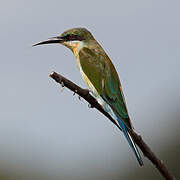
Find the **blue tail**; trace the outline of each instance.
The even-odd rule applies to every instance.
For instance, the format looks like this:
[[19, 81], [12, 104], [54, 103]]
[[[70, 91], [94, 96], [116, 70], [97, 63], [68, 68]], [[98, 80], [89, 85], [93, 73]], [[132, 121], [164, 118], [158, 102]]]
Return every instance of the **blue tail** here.
[[128, 131], [128, 129], [123, 121], [118, 117], [117, 116], [118, 121], [123, 133], [127, 140], [130, 146], [136, 157], [136, 158], [138, 161], [141, 167], [142, 165], [143, 167], [143, 162], [139, 152], [136, 145], [133, 141], [133, 140]]

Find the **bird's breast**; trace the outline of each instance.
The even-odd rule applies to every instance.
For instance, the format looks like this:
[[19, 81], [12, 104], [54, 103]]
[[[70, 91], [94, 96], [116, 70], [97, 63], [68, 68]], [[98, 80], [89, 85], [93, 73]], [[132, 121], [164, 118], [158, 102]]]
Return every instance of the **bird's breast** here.
[[77, 64], [83, 79], [88, 87], [89, 87], [92, 92], [93, 92], [94, 96], [98, 96], [98, 93], [96, 89], [91, 82], [88, 77], [84, 72], [82, 67], [81, 66], [80, 60], [79, 53], [82, 48], [86, 46], [83, 42], [79, 41], [80, 42], [75, 43], [77, 42], [74, 42], [73, 48], [72, 50], [75, 56]]
[[79, 61], [80, 60], [77, 60], [78, 62], [79, 69], [83, 79], [84, 80], [86, 84], [92, 92], [94, 96], [96, 96], [97, 98], [98, 94], [98, 93], [96, 89], [89, 79], [88, 77], [84, 72]]

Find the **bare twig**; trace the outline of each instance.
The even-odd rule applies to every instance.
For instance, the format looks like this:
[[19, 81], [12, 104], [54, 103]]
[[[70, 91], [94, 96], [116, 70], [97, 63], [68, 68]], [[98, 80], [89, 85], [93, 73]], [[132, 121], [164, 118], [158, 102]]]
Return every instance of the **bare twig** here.
[[[119, 125], [116, 122], [102, 107], [96, 100], [89, 92], [89, 90], [85, 89], [83, 89], [72, 82], [61, 75], [56, 73], [57, 72], [52, 72], [49, 76], [55, 80], [58, 83], [62, 85], [62, 84], [69, 89], [75, 93], [76, 93], [81, 97], [85, 99], [90, 105], [98, 110], [103, 114], [111, 121], [120, 129]], [[152, 152], [148, 145], [142, 140], [141, 136], [136, 133], [135, 131], [131, 130], [130, 133], [132, 137], [135, 142], [139, 147], [143, 153], [145, 157], [146, 157], [154, 164], [161, 174], [166, 180], [175, 180], [175, 177], [170, 173], [165, 165], [162, 160], [158, 159], [156, 155]]]

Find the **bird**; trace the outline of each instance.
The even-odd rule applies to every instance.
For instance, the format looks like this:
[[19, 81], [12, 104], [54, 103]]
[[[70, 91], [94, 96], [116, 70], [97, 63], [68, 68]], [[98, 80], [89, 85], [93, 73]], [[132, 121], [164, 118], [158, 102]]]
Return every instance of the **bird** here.
[[135, 130], [131, 122], [128, 112], [126, 103], [125, 98], [123, 94], [122, 87], [118, 74], [112, 62], [104, 50], [101, 46], [95, 39], [91, 32], [85, 28], [81, 27], [76, 28], [68, 29], [60, 35], [50, 38], [47, 40], [39, 42], [32, 46], [36, 46], [46, 44], [51, 44], [56, 43], [64, 45], [72, 51], [74, 55], [79, 69], [83, 79], [88, 87], [90, 91], [98, 102], [103, 108], [113, 119], [117, 124], [123, 133], [138, 162], [140, 166], [143, 166], [143, 162], [141, 156], [139, 152], [136, 144], [130, 134], [130, 130]]

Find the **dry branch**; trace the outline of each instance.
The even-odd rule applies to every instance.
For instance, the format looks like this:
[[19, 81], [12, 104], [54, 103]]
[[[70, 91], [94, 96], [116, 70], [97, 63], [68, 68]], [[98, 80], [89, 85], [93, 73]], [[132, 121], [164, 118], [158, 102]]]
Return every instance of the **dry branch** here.
[[[55, 80], [56, 82], [61, 84], [61, 85], [66, 87], [75, 93], [76, 93], [81, 97], [85, 99], [90, 105], [98, 110], [103, 114], [111, 121], [120, 129], [119, 125], [114, 121], [111, 117], [102, 107], [96, 100], [89, 92], [89, 90], [85, 89], [83, 89], [74, 83], [67, 79], [61, 75], [56, 73], [57, 72], [52, 72], [49, 76]], [[166, 180], [175, 180], [175, 177], [170, 173], [165, 165], [162, 160], [158, 159], [158, 157], [154, 154], [150, 148], [143, 140], [140, 135], [138, 135], [135, 131], [131, 130], [130, 133], [135, 143], [136, 143], [143, 153], [145, 157], [146, 157], [154, 164], [161, 174]]]

